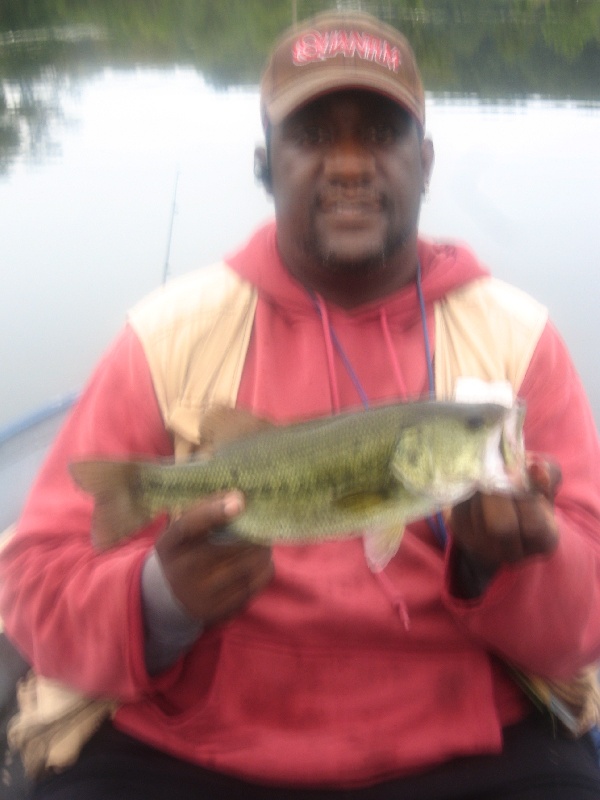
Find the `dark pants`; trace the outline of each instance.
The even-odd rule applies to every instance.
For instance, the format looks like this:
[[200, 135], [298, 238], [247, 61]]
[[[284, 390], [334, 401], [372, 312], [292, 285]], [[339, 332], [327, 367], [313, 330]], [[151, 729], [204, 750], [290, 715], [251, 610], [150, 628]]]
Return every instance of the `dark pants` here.
[[348, 791], [301, 790], [259, 787], [208, 771], [165, 755], [117, 731], [109, 724], [105, 725], [85, 748], [75, 766], [64, 773], [47, 778], [36, 787], [33, 797], [37, 800], [213, 800], [395, 800], [552, 800], [598, 800], [600, 796], [600, 770], [595, 749], [589, 736], [573, 742], [559, 734], [555, 736], [548, 721], [537, 715], [506, 730], [504, 752], [498, 756], [480, 756], [457, 759], [425, 774], [399, 779], [372, 787]]

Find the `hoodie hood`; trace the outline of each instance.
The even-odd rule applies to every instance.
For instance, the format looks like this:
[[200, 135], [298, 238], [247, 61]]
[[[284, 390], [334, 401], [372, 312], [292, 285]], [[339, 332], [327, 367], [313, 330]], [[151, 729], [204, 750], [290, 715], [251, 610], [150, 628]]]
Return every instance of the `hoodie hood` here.
[[[277, 247], [275, 222], [269, 222], [257, 230], [246, 244], [239, 250], [226, 258], [227, 263], [243, 278], [255, 285], [264, 300], [280, 307], [280, 311], [288, 316], [314, 316], [315, 311], [314, 302], [304, 286], [290, 274], [281, 259]], [[454, 289], [490, 274], [477, 261], [469, 249], [461, 245], [449, 243], [438, 243], [420, 238], [418, 242], [418, 253], [421, 265], [423, 299], [427, 305], [438, 300]], [[415, 282], [391, 294], [352, 309], [338, 309], [329, 303], [330, 312], [334, 317], [338, 313], [357, 318], [369, 318], [381, 315], [382, 310], [398, 324], [412, 325], [420, 312]]]

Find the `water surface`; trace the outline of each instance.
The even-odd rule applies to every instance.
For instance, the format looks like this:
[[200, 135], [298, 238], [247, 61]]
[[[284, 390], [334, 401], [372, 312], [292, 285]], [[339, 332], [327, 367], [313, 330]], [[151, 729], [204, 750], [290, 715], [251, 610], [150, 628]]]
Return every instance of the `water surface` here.
[[[129, 306], [164, 279], [209, 263], [238, 246], [273, 209], [252, 176], [253, 149], [261, 139], [257, 85], [260, 66], [273, 35], [298, 15], [332, 3], [258, 2], [147, 2], [83, 4], [70, 18], [61, 3], [45, 2], [32, 11], [10, 0], [0, 13], [0, 257], [2, 276], [0, 425], [84, 384], [93, 364], [122, 325]], [[432, 185], [422, 213], [423, 234], [466, 241], [494, 271], [546, 302], [572, 353], [600, 422], [600, 379], [597, 364], [600, 235], [598, 189], [600, 185], [600, 3], [591, 2], [454, 2], [362, 4], [405, 28], [419, 54], [427, 88], [427, 126], [437, 150]]]

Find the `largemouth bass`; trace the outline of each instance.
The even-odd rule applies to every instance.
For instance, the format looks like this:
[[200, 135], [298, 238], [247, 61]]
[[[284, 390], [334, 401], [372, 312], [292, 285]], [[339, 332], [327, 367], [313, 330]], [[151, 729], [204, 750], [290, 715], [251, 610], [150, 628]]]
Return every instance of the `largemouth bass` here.
[[456, 504], [478, 491], [514, 492], [525, 488], [525, 458], [522, 431], [525, 408], [517, 403], [510, 408], [498, 404], [422, 401], [377, 407], [286, 426], [272, 426], [217, 446], [213, 454], [182, 463], [121, 460], [77, 461], [69, 466], [77, 485], [94, 495], [93, 537], [97, 547], [105, 548], [136, 532], [161, 512], [178, 513], [205, 495], [235, 488], [245, 495], [245, 510], [229, 526], [234, 535], [262, 544], [301, 544], [352, 536], [364, 536], [366, 557], [372, 569], [382, 569], [398, 549], [406, 524]]

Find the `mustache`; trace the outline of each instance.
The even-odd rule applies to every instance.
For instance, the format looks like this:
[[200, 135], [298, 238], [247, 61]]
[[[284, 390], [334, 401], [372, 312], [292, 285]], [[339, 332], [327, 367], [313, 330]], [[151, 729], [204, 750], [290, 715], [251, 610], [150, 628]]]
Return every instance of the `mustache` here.
[[388, 201], [384, 193], [374, 188], [366, 187], [339, 187], [330, 187], [318, 191], [315, 198], [317, 207], [323, 210], [333, 209], [338, 206], [349, 206], [379, 209], [385, 209], [388, 205]]

